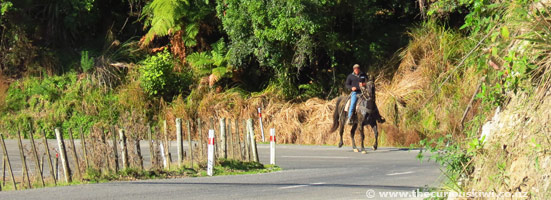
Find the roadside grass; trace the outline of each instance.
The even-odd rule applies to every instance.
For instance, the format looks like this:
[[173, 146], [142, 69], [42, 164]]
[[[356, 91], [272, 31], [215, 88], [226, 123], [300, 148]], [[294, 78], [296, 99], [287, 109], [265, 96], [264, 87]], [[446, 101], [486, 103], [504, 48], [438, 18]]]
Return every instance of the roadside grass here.
[[[88, 168], [81, 178], [75, 177], [72, 182], [66, 183], [61, 180], [58, 181], [57, 186], [64, 186], [97, 183], [102, 183], [114, 181], [129, 181], [155, 179], [167, 179], [193, 177], [203, 177], [208, 176], [206, 170], [206, 162], [203, 162], [194, 164], [193, 167], [186, 165], [178, 167], [174, 163], [169, 169], [155, 168], [144, 170], [132, 167], [121, 170], [117, 172], [110, 170], [103, 171], [92, 168]], [[214, 168], [214, 176], [231, 175], [254, 174], [275, 172], [281, 170], [281, 168], [275, 165], [266, 165], [256, 162], [247, 162], [231, 159], [218, 159]], [[6, 179], [5, 185], [2, 185], [2, 191], [13, 191], [14, 189], [10, 179]], [[54, 187], [56, 186], [51, 178], [50, 179], [45, 180], [45, 187]], [[42, 188], [41, 184], [32, 178], [32, 188]], [[21, 180], [17, 180], [17, 186], [18, 190], [28, 189], [28, 187], [23, 187], [23, 183]]]

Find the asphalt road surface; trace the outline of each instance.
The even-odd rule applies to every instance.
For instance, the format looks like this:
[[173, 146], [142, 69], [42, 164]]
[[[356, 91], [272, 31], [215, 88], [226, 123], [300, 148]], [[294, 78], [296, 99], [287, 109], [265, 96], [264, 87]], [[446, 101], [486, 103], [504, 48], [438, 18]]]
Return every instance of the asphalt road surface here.
[[[420, 161], [415, 158], [419, 151], [394, 148], [381, 148], [376, 151], [368, 150], [368, 154], [355, 153], [348, 147], [339, 148], [330, 146], [278, 145], [277, 150], [277, 164], [284, 169], [278, 172], [258, 174], [188, 178], [115, 182], [34, 189], [19, 191], [0, 192], [0, 199], [175, 199], [397, 199], [383, 196], [389, 192], [410, 192], [429, 187], [439, 187], [442, 177], [438, 166], [435, 162]], [[18, 154], [15, 141], [7, 141], [9, 148], [10, 157], [15, 164], [14, 169], [21, 169], [17, 165]], [[269, 145], [259, 145], [260, 162], [269, 163]], [[50, 147], [56, 147], [52, 140]], [[149, 155], [144, 155], [146, 162]], [[409, 199], [419, 199], [410, 196]], [[142, 148], [147, 149], [145, 144]]]

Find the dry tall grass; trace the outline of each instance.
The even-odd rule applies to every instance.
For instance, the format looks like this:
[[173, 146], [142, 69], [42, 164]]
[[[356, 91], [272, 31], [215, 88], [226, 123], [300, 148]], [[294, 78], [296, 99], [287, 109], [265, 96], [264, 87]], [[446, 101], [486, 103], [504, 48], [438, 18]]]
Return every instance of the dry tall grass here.
[[9, 84], [7, 79], [0, 73], [0, 110], [2, 110], [6, 105], [6, 104], [5, 100], [7, 95], [7, 91], [9, 87]]

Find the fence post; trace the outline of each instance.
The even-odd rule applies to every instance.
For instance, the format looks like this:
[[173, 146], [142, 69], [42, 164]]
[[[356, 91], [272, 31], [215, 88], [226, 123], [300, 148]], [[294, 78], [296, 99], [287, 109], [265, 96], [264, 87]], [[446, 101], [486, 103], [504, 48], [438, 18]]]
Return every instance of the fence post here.
[[24, 148], [22, 144], [22, 141], [20, 131], [17, 132], [18, 136], [18, 142], [20, 153], [22, 163], [23, 175], [23, 179], [24, 181], [26, 176], [27, 184], [28, 188], [32, 188], [32, 186], [30, 182], [29, 174], [28, 169], [26, 162], [26, 158], [24, 154]]
[[189, 120], [186, 121], [188, 136], [189, 153], [189, 157], [191, 162], [191, 166], [192, 170], [194, 168], [193, 155], [193, 147], [191, 137], [191, 125]]
[[68, 163], [65, 145], [63, 138], [63, 136], [59, 128], [55, 128], [55, 132], [58, 143], [59, 152], [61, 157], [61, 163], [64, 171], [65, 181], [68, 183], [72, 181], [71, 175], [71, 171], [69, 167], [69, 163]]
[[0, 133], [0, 144], [2, 147], [3, 152], [4, 154], [5, 162], [7, 162], [8, 170], [10, 173], [14, 189], [15, 190], [17, 190], [17, 185], [14, 176], [13, 172], [9, 158], [7, 148], [6, 148], [4, 140], [3, 135], [4, 134]]
[[262, 116], [261, 109], [259, 106], [258, 110], [259, 118], [259, 123], [261, 132], [261, 136], [262, 142], [265, 142], [264, 130], [263, 129]]
[[161, 154], [162, 150], [160, 145], [162, 140], [160, 134], [160, 128], [159, 126], [155, 126], [152, 130], [154, 135], [152, 136], [153, 142], [154, 147], [153, 150], [155, 157], [155, 163], [158, 168], [161, 168], [162, 164], [163, 155], [162, 152]]
[[6, 164], [5, 157], [3, 154], [2, 159], [2, 182], [0, 184], [0, 191], [2, 191], [2, 186], [5, 186], [5, 166]]
[[244, 134], [243, 132], [244, 146], [245, 160], [250, 161], [251, 161], [250, 140], [250, 136], [247, 124], [247, 120], [244, 120], [243, 126]]
[[119, 136], [121, 144], [121, 148], [122, 160], [123, 169], [127, 169], [129, 166], [128, 159], [128, 155], [127, 146], [126, 137], [123, 129], [119, 129]]
[[154, 168], [156, 167], [155, 156], [155, 152], [153, 144], [152, 135], [151, 127], [149, 123], [148, 122], [147, 129], [148, 139], [150, 154], [150, 162], [152, 167], [150, 168]]
[[221, 118], [220, 121], [220, 150], [223, 158], [227, 158], [227, 149], [226, 132], [225, 128], [226, 124], [226, 120], [225, 118]]
[[237, 141], [238, 148], [239, 154], [238, 154], [240, 159], [243, 160], [244, 155], [243, 152], [241, 144], [241, 142], [239, 128], [239, 121], [236, 117], [235, 122], [235, 133]]
[[80, 132], [81, 146], [82, 151], [83, 155], [83, 158], [85, 162], [85, 167], [86, 165], [85, 169], [88, 169], [89, 167], [88, 155], [87, 154], [86, 143], [82, 127], [80, 127], [79, 134]]
[[[199, 138], [198, 140], [200, 148], [200, 157], [203, 158], [204, 154], [203, 140], [202, 127], [202, 123], [200, 118], [197, 118], [197, 125], [198, 135], [199, 133], [198, 138]], [[200, 158], [199, 161], [201, 160]]]
[[144, 168], [143, 157], [141, 151], [141, 147], [140, 140], [138, 136], [136, 136], [135, 142], [135, 146], [136, 152], [138, 159], [138, 163], [141, 170], [145, 169]]
[[254, 132], [253, 124], [253, 120], [249, 118], [247, 122], [247, 128], [248, 126], [251, 142], [250, 141], [251, 147], [251, 149], [253, 161], [258, 162], [259, 162], [258, 151], [257, 152], [256, 140]]
[[163, 120], [164, 132], [165, 141], [164, 146], [165, 149], [164, 149], [166, 160], [166, 168], [169, 169], [172, 161], [170, 151], [170, 142], [168, 136], [168, 132], [167, 121], [165, 120]]
[[5, 177], [6, 173], [5, 175], [6, 169], [6, 158], [4, 157], [6, 157], [3, 153], [2, 160], [2, 184], [0, 185], [5, 186]]
[[76, 173], [79, 178], [82, 178], [80, 171], [80, 167], [77, 154], [76, 152], [76, 148], [73, 137], [72, 131], [69, 127], [68, 132], [69, 138], [72, 146], [72, 150], [71, 153], [72, 153], [75, 164], [76, 170], [75, 168]]
[[[203, 146], [203, 128], [201, 122], [201, 118], [197, 118], [197, 133], [198, 131], [197, 139], [198, 137], [197, 141], [199, 142], [199, 148], [201, 152], [199, 156], [202, 159], [205, 154]], [[201, 159], [198, 160], [201, 161]]]
[[59, 180], [59, 173], [60, 175], [59, 168], [59, 155], [60, 154], [56, 153], [55, 162], [55, 174], [54, 179]]
[[116, 130], [114, 126], [112, 126], [111, 129], [113, 145], [114, 161], [114, 166], [115, 172], [117, 172], [119, 171], [118, 158], [117, 138], [116, 137]]
[[214, 130], [210, 129], [208, 135], [208, 153], [207, 170], [207, 174], [208, 176], [212, 176], [213, 175], [214, 159], [214, 139], [215, 133], [214, 135]]
[[34, 157], [35, 165], [36, 165], [35, 168], [36, 169], [40, 179], [43, 188], [44, 186], [45, 188], [45, 184], [43, 176], [43, 171], [40, 165], [38, 154], [35, 144], [33, 136], [33, 133], [34, 131], [32, 127], [32, 123], [28, 124], [30, 125], [29, 138], [31, 143], [32, 153]]
[[[105, 152], [108, 152], [108, 148], [109, 148], [107, 140], [108, 139], [106, 135], [105, 131], [103, 127], [100, 127], [101, 137], [101, 141], [103, 145], [102, 146], [100, 149], [100, 151], [105, 150]], [[109, 155], [106, 155], [105, 158], [105, 163], [108, 170], [110, 168]], [[112, 133], [114, 134], [114, 128], [111, 129]], [[92, 133], [92, 129], [90, 129], [90, 134]], [[118, 166], [118, 161], [114, 164], [117, 164]], [[113, 141], [114, 143], [116, 142], [114, 141]]]
[[275, 154], [276, 156], [276, 139], [275, 128], [271, 128], [270, 131], [270, 164], [275, 165], [276, 161]]
[[228, 139], [227, 139], [229, 146], [228, 144], [229, 151], [229, 155], [232, 157], [230, 158], [235, 158], [234, 151], [234, 146], [233, 137], [231, 129], [232, 120], [230, 119], [228, 119], [227, 128], [227, 133]]
[[166, 169], [168, 169], [168, 165], [165, 152], [164, 151], [165, 149], [163, 143], [165, 142], [161, 141], [160, 144], [160, 152], [162, 159], [163, 163], [163, 167]]
[[182, 167], [183, 159], [183, 149], [182, 130], [182, 122], [181, 118], [176, 118], [175, 123], [176, 121], [176, 127], [177, 145], [177, 149], [178, 167], [180, 168]]
[[31, 131], [29, 139], [30, 137], [30, 139], [32, 151], [34, 157], [35, 165], [35, 169], [37, 169], [37, 172], [39, 176], [42, 186], [43, 187], [45, 187], [45, 185], [42, 168], [41, 168], [38, 156], [38, 153], [35, 145], [33, 136]]
[[54, 185], [57, 185], [57, 181], [55, 177], [55, 170], [52, 163], [50, 151], [46, 136], [45, 131], [43, 130], [41, 131], [43, 138], [43, 139], [45, 150], [46, 155], [48, 159], [48, 163], [50, 168], [50, 174], [54, 180]]

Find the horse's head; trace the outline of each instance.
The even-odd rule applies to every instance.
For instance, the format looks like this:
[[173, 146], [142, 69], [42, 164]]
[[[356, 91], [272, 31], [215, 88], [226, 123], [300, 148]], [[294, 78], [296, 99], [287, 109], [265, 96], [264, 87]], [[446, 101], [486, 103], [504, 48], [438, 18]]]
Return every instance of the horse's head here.
[[374, 99], [375, 91], [374, 93], [375, 87], [374, 82], [371, 80], [364, 83], [363, 82], [360, 86], [361, 94], [358, 102], [356, 107], [356, 111], [358, 115], [363, 123], [361, 124], [367, 124], [369, 120], [368, 117], [372, 114], [375, 109], [375, 97]]
[[367, 99], [371, 97], [374, 92], [375, 88], [375, 86], [374, 82], [370, 80], [370, 81], [365, 82], [360, 84], [360, 89], [362, 94], [361, 96]]

